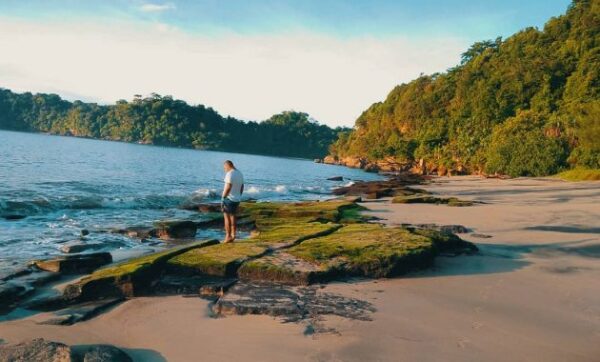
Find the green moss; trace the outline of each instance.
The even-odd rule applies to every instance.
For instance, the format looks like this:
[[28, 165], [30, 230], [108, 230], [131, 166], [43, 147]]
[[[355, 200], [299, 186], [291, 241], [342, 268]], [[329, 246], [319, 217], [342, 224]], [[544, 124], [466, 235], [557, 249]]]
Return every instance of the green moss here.
[[576, 168], [569, 170], [565, 171], [558, 174], [557, 177], [567, 181], [600, 181], [600, 169], [594, 169]]
[[239, 266], [244, 262], [252, 258], [258, 257], [266, 252], [268, 248], [248, 242], [234, 242], [236, 243], [220, 244], [211, 246], [204, 248], [191, 250], [168, 260], [167, 265], [172, 271], [188, 273], [199, 273], [216, 276], [233, 276]]
[[416, 195], [397, 196], [392, 199], [392, 203], [416, 204], [416, 203], [439, 204], [437, 205], [444, 204], [454, 207], [459, 207], [470, 206], [474, 205], [474, 201], [465, 200], [461, 200], [457, 198], [453, 197], [447, 198], [442, 198], [429, 195], [421, 194], [414, 194]]
[[188, 251], [205, 247], [219, 242], [215, 240], [208, 240], [193, 243], [159, 252], [150, 254], [135, 258], [100, 269], [88, 276], [83, 278], [77, 282], [69, 285], [65, 288], [64, 295], [65, 299], [88, 300], [116, 296], [123, 297], [121, 296], [129, 297], [143, 294], [147, 291], [151, 283], [162, 270], [167, 260], [175, 256]]
[[389, 228], [376, 224], [353, 224], [344, 227], [336, 232], [324, 237], [308, 240], [288, 250], [290, 254], [302, 259], [319, 265], [328, 270], [328, 274], [362, 275], [373, 277], [379, 277], [395, 275], [429, 263], [433, 256], [433, 243], [431, 239], [425, 236], [415, 234], [404, 228]]
[[448, 206], [455, 207], [460, 207], [473, 206], [474, 204], [474, 202], [469, 200], [463, 200], [453, 197], [446, 199], [446, 203]]

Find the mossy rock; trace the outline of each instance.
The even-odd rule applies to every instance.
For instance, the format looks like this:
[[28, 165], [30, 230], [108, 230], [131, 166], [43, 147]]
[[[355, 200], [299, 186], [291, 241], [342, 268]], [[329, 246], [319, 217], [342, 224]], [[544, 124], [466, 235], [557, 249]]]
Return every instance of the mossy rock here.
[[227, 277], [234, 276], [239, 266], [244, 262], [252, 258], [258, 257], [266, 253], [267, 247], [261, 246], [251, 242], [236, 242], [232, 243], [214, 245], [204, 248], [191, 250], [176, 256], [167, 261], [167, 267], [170, 272], [185, 274], [192, 274], [197, 273], [215, 276]]
[[189, 244], [159, 252], [146, 255], [100, 269], [65, 288], [63, 296], [65, 300], [72, 300], [83, 301], [109, 297], [131, 297], [144, 294], [162, 271], [167, 260], [175, 256], [188, 251], [205, 247], [218, 243], [218, 240], [207, 240]]
[[271, 217], [288, 218], [301, 218], [311, 218], [315, 220], [325, 220], [333, 222], [339, 221], [345, 210], [360, 208], [356, 203], [344, 200], [331, 200], [327, 201], [317, 201], [290, 203], [280, 202], [248, 203], [242, 203], [241, 208], [242, 215], [249, 216], [257, 220]]
[[443, 204], [454, 207], [459, 207], [470, 206], [474, 205], [474, 201], [462, 200], [454, 197], [448, 198], [443, 198], [432, 196], [428, 194], [416, 194], [412, 195], [408, 195], [396, 196], [392, 199], [392, 203], [415, 204], [419, 203], [434, 204]]
[[447, 199], [447, 205], [453, 207], [462, 207], [473, 206], [474, 204], [474, 202], [469, 200], [461, 200], [457, 198], [453, 197]]
[[270, 255], [267, 255], [257, 259], [246, 262], [238, 269], [238, 275], [240, 279], [251, 281], [266, 281], [292, 285], [306, 285], [314, 283], [321, 279], [321, 276], [327, 272], [326, 266], [316, 263], [312, 263], [292, 255], [284, 251], [277, 251]]
[[284, 218], [267, 218], [269, 219], [258, 220], [256, 224], [257, 230], [252, 238], [248, 239], [247, 242], [251, 242], [263, 246], [267, 246], [271, 248], [282, 248], [291, 246], [299, 243], [305, 240], [326, 235], [336, 231], [342, 225], [331, 223], [311, 222], [310, 219], [304, 218], [295, 219], [291, 222]]
[[288, 250], [289, 253], [297, 257], [313, 263], [319, 264], [326, 272], [327, 277], [344, 276], [388, 277], [401, 274], [414, 269], [430, 265], [435, 255], [434, 243], [432, 239], [426, 236], [416, 234], [405, 228], [390, 228], [377, 224], [352, 224], [344, 227], [332, 234], [324, 237], [308, 240]]
[[392, 199], [392, 203], [414, 204], [418, 203], [437, 204], [442, 204], [446, 203], [444, 199], [425, 194], [417, 194], [413, 195], [401, 196], [396, 196]]

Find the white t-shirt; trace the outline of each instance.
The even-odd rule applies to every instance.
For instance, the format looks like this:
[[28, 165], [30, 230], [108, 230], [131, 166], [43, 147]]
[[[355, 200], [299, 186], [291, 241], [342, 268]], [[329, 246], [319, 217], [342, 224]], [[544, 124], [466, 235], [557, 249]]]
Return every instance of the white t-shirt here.
[[231, 188], [230, 192], [227, 197], [230, 200], [234, 202], [241, 202], [241, 189], [244, 182], [243, 176], [241, 172], [237, 169], [233, 169], [226, 173], [224, 180], [225, 183], [230, 183], [232, 187]]

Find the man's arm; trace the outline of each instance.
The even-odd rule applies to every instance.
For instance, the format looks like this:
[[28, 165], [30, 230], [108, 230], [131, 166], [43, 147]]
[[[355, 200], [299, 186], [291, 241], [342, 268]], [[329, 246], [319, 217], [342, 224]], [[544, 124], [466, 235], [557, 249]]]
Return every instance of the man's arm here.
[[229, 194], [231, 190], [232, 186], [232, 184], [230, 183], [225, 183], [224, 189], [222, 195], [222, 199], [225, 199]]
[[240, 195], [242, 195], [244, 191], [244, 184], [242, 184], [241, 187], [240, 191]]

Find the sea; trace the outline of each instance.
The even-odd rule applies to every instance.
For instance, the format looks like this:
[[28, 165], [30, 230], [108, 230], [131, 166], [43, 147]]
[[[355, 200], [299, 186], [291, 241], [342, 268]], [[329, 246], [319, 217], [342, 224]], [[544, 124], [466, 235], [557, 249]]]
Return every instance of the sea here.
[[[150, 226], [156, 221], [167, 219], [184, 219], [201, 220], [204, 216], [194, 211], [184, 210], [186, 205], [202, 202], [218, 202], [223, 185], [223, 161], [230, 159], [245, 176], [245, 189], [244, 198], [265, 201], [321, 200], [331, 198], [331, 189], [360, 180], [379, 180], [379, 175], [345, 167], [321, 164], [309, 160], [176, 148], [40, 134], [0, 131], [0, 278], [22, 267], [32, 260], [48, 258], [61, 254], [60, 246], [69, 241], [78, 240], [87, 243], [102, 244], [101, 249], [124, 254], [148, 246], [138, 240], [105, 231], [133, 226]], [[222, 237], [221, 231], [200, 230], [195, 238]], [[331, 181], [326, 179], [341, 175], [344, 181]], [[89, 235], [81, 237], [81, 230], [90, 231]]]

